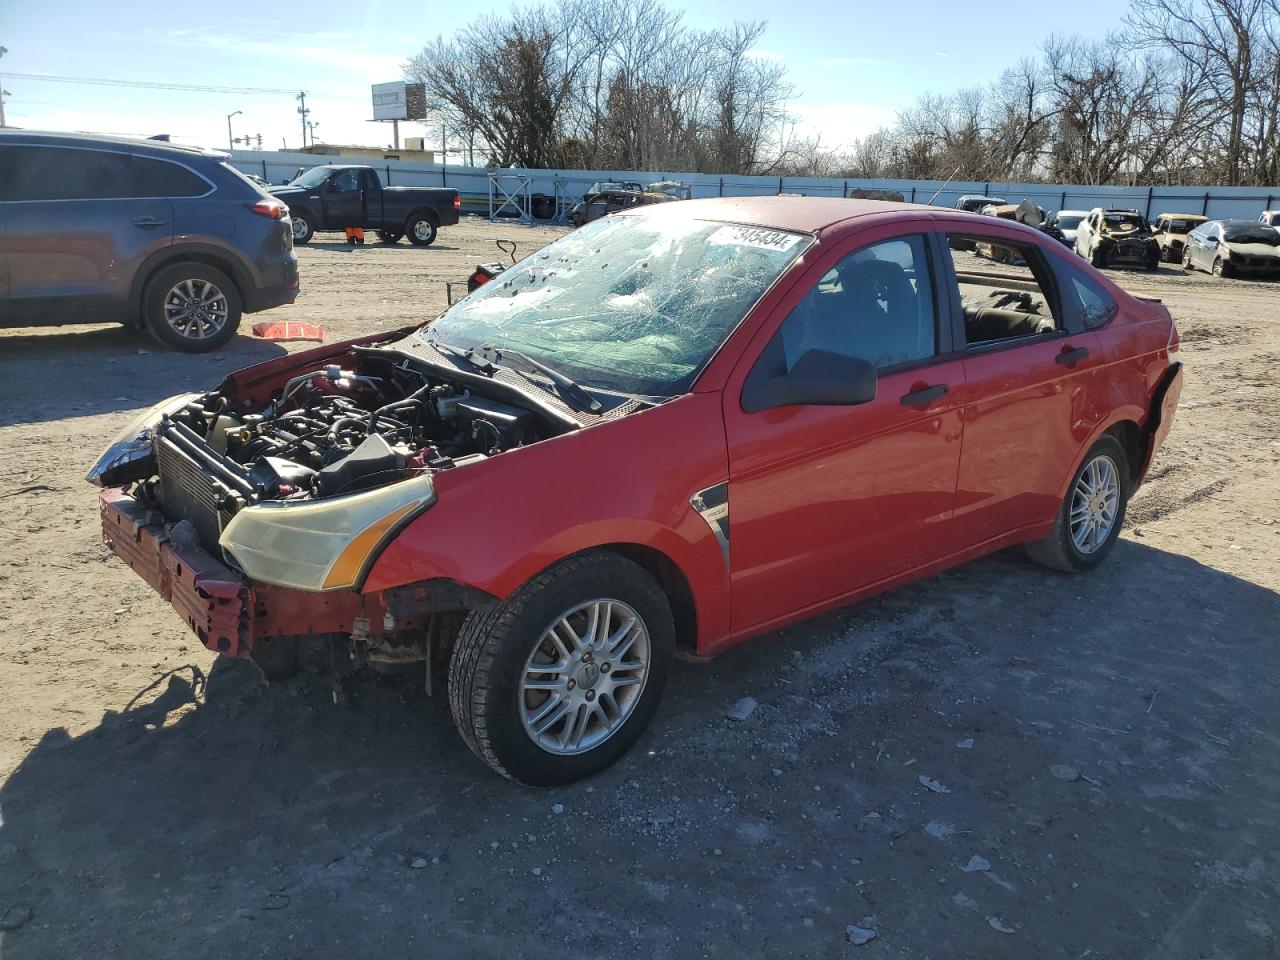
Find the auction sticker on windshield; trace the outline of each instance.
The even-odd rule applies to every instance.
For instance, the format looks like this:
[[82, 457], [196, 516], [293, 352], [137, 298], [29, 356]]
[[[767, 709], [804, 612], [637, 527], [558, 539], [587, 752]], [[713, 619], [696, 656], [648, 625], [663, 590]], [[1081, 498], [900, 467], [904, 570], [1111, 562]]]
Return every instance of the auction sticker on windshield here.
[[801, 240], [801, 236], [793, 233], [750, 227], [729, 225], [719, 228], [708, 237], [708, 243], [742, 245], [751, 246], [780, 251], [788, 250]]

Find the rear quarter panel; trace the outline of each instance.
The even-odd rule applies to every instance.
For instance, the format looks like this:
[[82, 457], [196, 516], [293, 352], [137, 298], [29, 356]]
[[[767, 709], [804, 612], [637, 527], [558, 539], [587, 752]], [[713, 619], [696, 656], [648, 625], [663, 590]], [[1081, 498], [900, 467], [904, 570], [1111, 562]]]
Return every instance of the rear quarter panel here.
[[437, 503], [403, 530], [377, 558], [362, 589], [367, 593], [435, 578], [449, 578], [503, 598], [509, 596], [530, 578], [566, 556], [609, 543], [635, 544], [660, 551], [680, 569], [692, 590], [700, 649], [729, 632], [729, 579], [724, 557], [711, 530], [689, 503], [690, 494], [727, 479], [727, 458], [719, 394], [690, 394], [610, 423], [597, 425], [436, 475]]

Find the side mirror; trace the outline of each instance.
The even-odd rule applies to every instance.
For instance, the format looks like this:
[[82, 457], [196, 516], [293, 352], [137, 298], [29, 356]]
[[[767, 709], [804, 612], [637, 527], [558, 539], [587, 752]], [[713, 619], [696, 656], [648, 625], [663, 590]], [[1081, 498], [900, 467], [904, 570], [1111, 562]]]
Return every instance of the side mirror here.
[[1203, 244], [1206, 246], [1218, 246], [1218, 238], [1211, 236], [1206, 236], [1203, 240]]
[[810, 349], [798, 359], [790, 372], [776, 377], [749, 378], [743, 389], [742, 404], [747, 413], [795, 405], [850, 406], [866, 403], [876, 398], [877, 372], [875, 366], [867, 360], [819, 349]]

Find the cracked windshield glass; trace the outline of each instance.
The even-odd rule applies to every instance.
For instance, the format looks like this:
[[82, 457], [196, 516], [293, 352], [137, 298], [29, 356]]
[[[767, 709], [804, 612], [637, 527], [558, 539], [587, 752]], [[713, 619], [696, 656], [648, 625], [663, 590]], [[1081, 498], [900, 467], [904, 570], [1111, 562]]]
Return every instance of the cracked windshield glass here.
[[451, 308], [417, 336], [463, 349], [487, 345], [523, 352], [587, 386], [646, 396], [673, 396], [686, 390], [708, 359], [781, 273], [812, 243], [812, 238], [801, 234], [701, 220], [616, 216], [593, 222], [532, 255]]

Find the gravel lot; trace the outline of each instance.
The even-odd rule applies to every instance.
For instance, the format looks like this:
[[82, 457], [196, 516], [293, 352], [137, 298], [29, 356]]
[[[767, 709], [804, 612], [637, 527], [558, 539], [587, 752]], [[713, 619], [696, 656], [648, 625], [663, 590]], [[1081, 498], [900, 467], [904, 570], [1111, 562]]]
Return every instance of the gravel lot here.
[[[134, 410], [286, 349], [242, 337], [215, 357], [179, 357], [115, 326], [0, 330], [0, 611], [0, 957], [528, 957], [1259, 958], [1280, 956], [1280, 377], [1280, 299], [1273, 284], [1215, 280], [1164, 266], [1157, 275], [1124, 274], [1131, 290], [1163, 298], [1179, 320], [1187, 378], [1177, 422], [1109, 563], [1090, 577], [1053, 576], [1010, 551], [751, 643], [707, 665], [679, 664], [656, 724], [626, 760], [594, 781], [551, 791], [524, 790], [494, 776], [470, 755], [450, 725], [446, 702], [397, 677], [365, 681], [345, 707], [315, 678], [264, 687], [246, 663], [216, 663], [168, 609], [99, 543], [95, 492], [80, 479], [91, 459]], [[260, 317], [323, 322], [331, 339], [422, 320], [444, 307], [444, 279], [462, 279], [475, 261], [499, 259], [490, 240], [514, 235], [525, 254], [559, 232], [467, 220], [427, 249], [373, 246], [353, 252], [330, 235], [301, 250], [303, 293], [297, 304]], [[758, 701], [747, 720], [728, 720], [726, 710], [747, 696]]]

